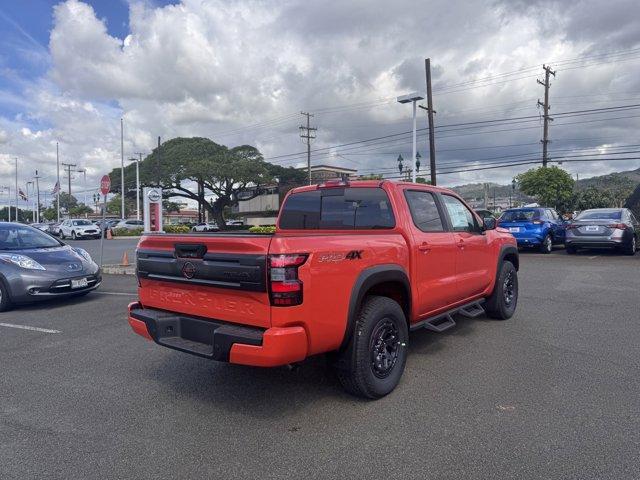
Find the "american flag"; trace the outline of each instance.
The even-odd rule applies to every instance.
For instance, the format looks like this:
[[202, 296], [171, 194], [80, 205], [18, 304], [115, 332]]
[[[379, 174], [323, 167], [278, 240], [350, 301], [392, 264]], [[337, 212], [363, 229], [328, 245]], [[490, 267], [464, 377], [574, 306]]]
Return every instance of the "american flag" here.
[[27, 201], [28, 199], [27, 195], [24, 192], [21, 188], [19, 188], [18, 193], [20, 197], [22, 200]]
[[52, 195], [56, 195], [60, 190], [60, 185], [57, 181], [52, 192]]

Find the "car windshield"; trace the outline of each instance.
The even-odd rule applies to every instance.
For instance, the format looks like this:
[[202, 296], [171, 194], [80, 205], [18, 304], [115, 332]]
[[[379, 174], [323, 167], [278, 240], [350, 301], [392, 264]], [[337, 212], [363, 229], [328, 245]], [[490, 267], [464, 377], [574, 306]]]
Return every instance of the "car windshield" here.
[[500, 218], [500, 222], [513, 222], [522, 221], [524, 222], [539, 218], [539, 211], [534, 209], [524, 209], [522, 210], [511, 210], [504, 212]]
[[609, 220], [620, 220], [622, 213], [620, 210], [613, 211], [599, 210], [586, 210], [578, 215], [575, 220], [594, 220], [598, 219]]
[[89, 226], [94, 224], [88, 220], [75, 220], [72, 222], [74, 226]]
[[50, 248], [57, 247], [61, 245], [58, 241], [40, 230], [29, 226], [12, 224], [4, 225], [0, 224], [0, 250], [14, 250], [38, 248]]

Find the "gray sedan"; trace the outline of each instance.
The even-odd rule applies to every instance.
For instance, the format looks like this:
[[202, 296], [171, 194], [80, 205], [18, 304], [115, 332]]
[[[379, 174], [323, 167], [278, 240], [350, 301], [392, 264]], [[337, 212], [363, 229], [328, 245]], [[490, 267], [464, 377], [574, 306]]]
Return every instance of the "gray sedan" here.
[[639, 245], [640, 229], [640, 224], [631, 211], [625, 208], [592, 209], [583, 211], [566, 226], [566, 234], [565, 245], [567, 253], [571, 254], [576, 253], [578, 248], [615, 248], [629, 255], [634, 255]]
[[15, 223], [1, 222], [0, 227], [0, 311], [6, 310], [16, 303], [27, 303], [54, 298], [85, 294], [98, 287], [101, 282], [101, 270], [84, 249], [69, 246], [31, 226]]

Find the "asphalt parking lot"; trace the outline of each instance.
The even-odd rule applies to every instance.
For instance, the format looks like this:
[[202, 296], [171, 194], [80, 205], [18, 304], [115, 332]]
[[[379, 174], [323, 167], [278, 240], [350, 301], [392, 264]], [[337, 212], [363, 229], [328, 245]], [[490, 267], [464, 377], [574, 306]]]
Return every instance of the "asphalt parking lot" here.
[[[135, 249], [139, 240], [138, 236], [133, 238], [123, 238], [108, 240], [104, 239], [103, 264], [119, 264], [125, 251], [127, 251], [129, 262], [135, 262]], [[77, 240], [65, 239], [64, 242], [70, 245], [85, 249], [98, 264], [100, 256], [100, 239], [89, 239]]]
[[45, 478], [463, 478], [502, 478], [638, 479], [640, 468], [640, 258], [593, 252], [570, 256], [559, 250], [550, 255], [524, 252], [521, 256], [519, 307], [515, 316], [507, 321], [460, 319], [457, 326], [442, 335], [421, 330], [410, 335], [410, 355], [404, 377], [396, 392], [374, 403], [348, 397], [320, 358], [309, 360], [297, 369], [256, 369], [215, 363], [160, 347], [133, 334], [126, 321], [126, 304], [134, 298], [135, 278], [107, 276], [100, 290], [81, 299], [24, 307], [0, 314], [0, 324], [36, 327], [43, 331], [0, 326], [0, 477], [4, 479]]

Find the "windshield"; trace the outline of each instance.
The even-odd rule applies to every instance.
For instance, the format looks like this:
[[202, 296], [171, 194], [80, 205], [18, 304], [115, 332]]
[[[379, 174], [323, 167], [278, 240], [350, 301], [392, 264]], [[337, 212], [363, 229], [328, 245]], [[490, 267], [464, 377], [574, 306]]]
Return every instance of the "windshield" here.
[[526, 222], [534, 219], [538, 219], [540, 215], [538, 210], [532, 209], [527, 209], [525, 210], [511, 210], [504, 212], [500, 218], [500, 222], [511, 222], [522, 221]]
[[61, 245], [58, 241], [47, 234], [35, 228], [25, 225], [20, 225], [10, 224], [6, 225], [0, 224], [0, 250], [13, 250], [39, 248], [50, 248], [57, 247]]
[[91, 222], [87, 220], [75, 220], [72, 222], [74, 226], [88, 226], [93, 225], [92, 222]]
[[615, 220], [620, 220], [622, 212], [619, 210], [615, 211], [597, 210], [587, 210], [580, 213], [576, 218], [576, 220], [590, 220], [594, 219]]

